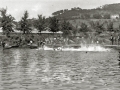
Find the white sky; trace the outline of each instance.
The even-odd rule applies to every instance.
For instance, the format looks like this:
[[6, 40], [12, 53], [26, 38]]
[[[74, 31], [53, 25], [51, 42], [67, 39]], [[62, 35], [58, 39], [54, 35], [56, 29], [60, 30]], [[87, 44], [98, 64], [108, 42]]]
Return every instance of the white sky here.
[[120, 0], [0, 0], [0, 8], [6, 8], [7, 6], [8, 13], [15, 17], [16, 20], [20, 20], [21, 16], [22, 17], [25, 10], [28, 10], [29, 14], [30, 19], [31, 18], [34, 17], [36, 18], [38, 14], [41, 14], [47, 17], [51, 15], [54, 12], [58, 10], [66, 9], [70, 9], [74, 7], [79, 7], [84, 9], [88, 9], [95, 8], [102, 5], [116, 3], [120, 3]]

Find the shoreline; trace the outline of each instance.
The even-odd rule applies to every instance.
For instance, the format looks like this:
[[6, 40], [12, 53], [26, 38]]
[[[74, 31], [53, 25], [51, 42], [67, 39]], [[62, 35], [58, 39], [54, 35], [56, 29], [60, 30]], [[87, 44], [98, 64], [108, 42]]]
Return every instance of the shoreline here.
[[[85, 45], [80, 46], [82, 45], [78, 44], [80, 45], [76, 44], [64, 45], [61, 44], [53, 45], [48, 44], [50, 45], [46, 44], [45, 46], [49, 48], [51, 48], [55, 49], [56, 47], [56, 49], [60, 47], [63, 48], [71, 48], [78, 49], [82, 47], [88, 47], [87, 48], [91, 47], [98, 46], [102, 47], [106, 49], [108, 48], [118, 50], [120, 50], [120, 45], [100, 45], [90, 44], [85, 46]], [[19, 47], [11, 46], [12, 47], [8, 46], [3, 49], [10, 49], [14, 48], [19, 49], [27, 49], [27, 48], [31, 49], [44, 48], [42, 46], [32, 45], [34, 46], [26, 45], [24, 46], [17, 46]], [[1, 46], [0, 46], [0, 47], [4, 48]], [[11, 48], [8, 48], [9, 47]]]

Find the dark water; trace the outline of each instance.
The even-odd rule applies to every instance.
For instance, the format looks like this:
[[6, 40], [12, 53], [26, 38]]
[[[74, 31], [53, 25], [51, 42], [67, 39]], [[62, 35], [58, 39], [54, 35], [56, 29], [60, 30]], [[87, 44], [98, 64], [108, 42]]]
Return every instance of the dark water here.
[[3, 50], [5, 51], [0, 50], [0, 90], [119, 90], [120, 88], [120, 69], [118, 63], [118, 51], [100, 52], [87, 52], [89, 53], [81, 52], [76, 52], [68, 51], [70, 52], [65, 52], [57, 51], [59, 52], [53, 51], [49, 51], [26, 49], [11, 49], [7, 50]]

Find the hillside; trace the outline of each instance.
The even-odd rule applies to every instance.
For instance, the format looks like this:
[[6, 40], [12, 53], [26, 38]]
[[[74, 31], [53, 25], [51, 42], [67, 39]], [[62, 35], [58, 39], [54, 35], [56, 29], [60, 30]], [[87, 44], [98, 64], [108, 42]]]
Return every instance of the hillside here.
[[110, 19], [110, 16], [114, 14], [120, 14], [120, 3], [115, 3], [117, 4], [109, 4], [105, 5], [92, 9], [81, 9], [80, 7], [76, 7], [69, 9], [71, 10], [66, 9], [57, 11], [51, 14], [54, 16], [55, 16], [60, 19]]

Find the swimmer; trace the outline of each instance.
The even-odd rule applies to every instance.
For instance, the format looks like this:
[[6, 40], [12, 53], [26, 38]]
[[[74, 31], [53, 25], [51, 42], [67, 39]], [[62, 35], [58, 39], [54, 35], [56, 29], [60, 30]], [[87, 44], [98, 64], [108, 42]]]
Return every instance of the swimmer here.
[[60, 47], [54, 48], [54, 51], [62, 51], [62, 47], [64, 46]]

